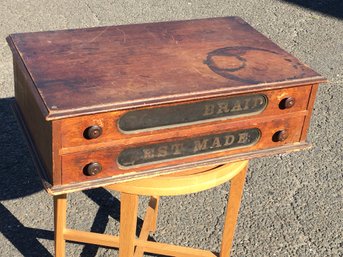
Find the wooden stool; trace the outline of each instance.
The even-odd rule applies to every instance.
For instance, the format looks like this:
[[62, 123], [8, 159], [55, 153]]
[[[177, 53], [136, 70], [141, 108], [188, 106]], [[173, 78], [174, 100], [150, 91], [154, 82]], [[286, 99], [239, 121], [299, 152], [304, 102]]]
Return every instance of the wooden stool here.
[[[66, 216], [67, 196], [66, 194], [54, 196], [55, 232], [55, 257], [65, 257], [65, 242], [69, 241], [87, 243], [110, 247], [119, 248], [119, 257], [141, 257], [146, 252], [169, 256], [192, 257], [229, 257], [230, 253], [244, 185], [248, 161], [241, 161], [216, 167], [198, 168], [173, 174], [150, 178], [115, 184], [106, 187], [107, 189], [119, 191], [121, 195], [120, 199], [121, 203], [120, 212], [120, 226], [119, 237], [115, 236], [89, 232], [79, 231], [66, 228]], [[148, 241], [149, 232], [155, 232], [158, 210], [159, 196], [169, 196], [193, 193], [203, 191], [217, 186], [231, 180], [229, 198], [226, 213], [220, 254], [217, 255], [209, 251], [155, 242]], [[142, 228], [138, 240], [135, 236], [138, 207], [138, 199], [139, 195], [149, 195], [151, 198], [145, 216]]]

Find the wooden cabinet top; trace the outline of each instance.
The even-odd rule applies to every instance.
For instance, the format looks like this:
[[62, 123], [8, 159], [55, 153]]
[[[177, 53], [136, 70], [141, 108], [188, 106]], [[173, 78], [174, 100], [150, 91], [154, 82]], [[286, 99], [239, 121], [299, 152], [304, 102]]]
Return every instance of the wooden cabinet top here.
[[40, 103], [41, 112], [47, 120], [57, 119], [107, 111], [184, 101], [278, 88], [323, 82], [324, 78], [291, 55], [283, 50], [240, 18], [236, 17], [208, 19], [116, 26], [58, 31], [12, 34], [7, 39], [13, 52], [21, 59], [33, 81], [31, 90]]

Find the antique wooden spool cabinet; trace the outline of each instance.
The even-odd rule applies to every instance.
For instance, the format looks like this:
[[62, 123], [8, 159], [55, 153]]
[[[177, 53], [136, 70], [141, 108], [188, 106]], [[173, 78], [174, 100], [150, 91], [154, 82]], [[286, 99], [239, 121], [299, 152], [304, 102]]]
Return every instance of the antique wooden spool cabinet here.
[[272, 42], [238, 17], [130, 25], [45, 32], [13, 34], [7, 38], [13, 53], [15, 84], [15, 110], [28, 140], [41, 177], [49, 192], [55, 194], [101, 186], [115, 182], [190, 168], [201, 165], [217, 164], [298, 150], [308, 147], [306, 136], [318, 85], [324, 78]]

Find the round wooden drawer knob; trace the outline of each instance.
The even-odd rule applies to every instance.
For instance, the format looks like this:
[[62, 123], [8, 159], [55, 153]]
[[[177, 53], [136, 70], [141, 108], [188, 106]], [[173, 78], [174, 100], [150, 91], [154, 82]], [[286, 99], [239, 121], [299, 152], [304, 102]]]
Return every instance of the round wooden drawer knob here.
[[90, 127], [89, 127], [85, 130], [84, 134], [85, 138], [90, 139], [94, 139], [99, 137], [100, 135], [101, 137], [102, 132], [102, 128], [99, 126], [95, 125]]
[[288, 132], [285, 130], [280, 130], [282, 131], [277, 131], [273, 136], [273, 141], [276, 142], [280, 142], [285, 141], [288, 137]]
[[280, 109], [287, 109], [292, 108], [295, 104], [295, 98], [291, 97], [287, 97], [287, 98], [282, 99], [279, 105]]
[[87, 164], [84, 169], [84, 171], [85, 175], [89, 176], [93, 176], [101, 172], [102, 168], [101, 164], [100, 164], [97, 162], [94, 162]]

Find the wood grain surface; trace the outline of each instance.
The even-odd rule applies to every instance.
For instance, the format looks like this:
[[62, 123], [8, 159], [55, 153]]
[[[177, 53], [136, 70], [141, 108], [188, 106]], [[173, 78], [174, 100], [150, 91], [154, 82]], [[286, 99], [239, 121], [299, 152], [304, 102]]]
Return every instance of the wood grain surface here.
[[114, 110], [199, 99], [269, 89], [281, 88], [321, 82], [324, 78], [283, 50], [240, 18], [235, 17], [155, 23], [57, 31], [15, 34], [7, 38], [14, 51], [17, 51], [22, 58], [48, 112], [45, 119], [55, 119]]

